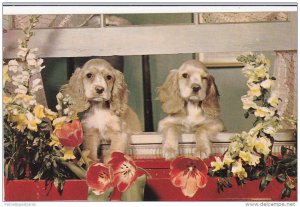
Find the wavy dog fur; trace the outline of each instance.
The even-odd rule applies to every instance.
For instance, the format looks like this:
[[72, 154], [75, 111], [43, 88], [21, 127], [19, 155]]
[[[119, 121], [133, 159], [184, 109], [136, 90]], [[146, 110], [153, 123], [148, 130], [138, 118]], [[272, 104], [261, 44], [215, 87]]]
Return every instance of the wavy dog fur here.
[[160, 100], [163, 111], [169, 115], [159, 122], [158, 131], [162, 133], [164, 138], [163, 149], [163, 156], [167, 159], [171, 159], [177, 156], [178, 152], [178, 143], [182, 132], [195, 133], [196, 143], [196, 155], [203, 159], [207, 158], [211, 152], [209, 137], [214, 133], [222, 131], [224, 127], [222, 122], [219, 118], [220, 111], [219, 102], [219, 93], [213, 76], [209, 74], [207, 69], [203, 63], [195, 60], [188, 60], [181, 65], [179, 69], [171, 70], [162, 86], [158, 88], [158, 99]]
[[[62, 94], [71, 96], [72, 104], [69, 109], [79, 112], [84, 112], [84, 117], [82, 121], [84, 133], [84, 148], [91, 151], [89, 156], [95, 163], [98, 159], [97, 151], [100, 144], [101, 140], [111, 140], [110, 153], [114, 151], [125, 152], [127, 145], [128, 135], [132, 133], [137, 133], [142, 131], [140, 123], [136, 114], [128, 105], [128, 90], [122, 73], [114, 68], [106, 61], [102, 59], [92, 59], [85, 63], [82, 68], [77, 68], [67, 84], [62, 87]], [[111, 155], [106, 155], [104, 159], [106, 163]]]

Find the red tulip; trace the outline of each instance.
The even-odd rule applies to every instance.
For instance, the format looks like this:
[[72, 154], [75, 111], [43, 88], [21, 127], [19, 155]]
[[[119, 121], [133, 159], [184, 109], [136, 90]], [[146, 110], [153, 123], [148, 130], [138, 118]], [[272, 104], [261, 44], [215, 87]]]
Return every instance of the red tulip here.
[[184, 195], [189, 197], [193, 197], [199, 188], [203, 188], [206, 186], [207, 182], [207, 178], [208, 168], [204, 162], [199, 158], [198, 158], [177, 157], [179, 158], [177, 158], [171, 162], [170, 167], [171, 171], [170, 172], [170, 177], [172, 184], [176, 187], [180, 187]]
[[88, 186], [93, 189], [93, 192], [98, 195], [102, 194], [103, 193], [111, 187], [112, 171], [110, 167], [106, 167], [104, 164], [100, 163], [95, 163], [91, 165], [90, 165], [87, 171], [86, 180]]
[[109, 164], [112, 168], [113, 172], [113, 182], [112, 180], [113, 185], [117, 187], [120, 192], [123, 192], [127, 190], [135, 181], [139, 176], [143, 175], [143, 173], [138, 169], [136, 165], [131, 158], [127, 156], [120, 152], [114, 152], [113, 151], [111, 161], [110, 159]]
[[82, 144], [83, 140], [83, 132], [81, 124], [79, 120], [74, 120], [73, 122], [69, 123], [65, 123], [61, 128], [56, 130], [56, 136], [58, 137], [61, 144], [67, 147], [77, 147]]

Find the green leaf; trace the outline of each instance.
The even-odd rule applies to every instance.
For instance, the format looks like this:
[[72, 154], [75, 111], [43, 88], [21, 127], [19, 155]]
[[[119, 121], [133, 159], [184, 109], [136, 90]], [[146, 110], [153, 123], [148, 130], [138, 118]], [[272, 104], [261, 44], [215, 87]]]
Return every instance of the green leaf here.
[[115, 188], [111, 187], [102, 194], [98, 195], [95, 194], [91, 188], [90, 189], [89, 187], [88, 196], [87, 200], [90, 201], [109, 201], [111, 200], [111, 196], [114, 189]]
[[8, 179], [10, 176], [10, 165], [9, 164], [5, 164], [4, 176], [5, 175]]
[[131, 187], [126, 190], [126, 191], [122, 193], [121, 198], [122, 201], [143, 201], [144, 197], [144, 191], [146, 183], [147, 177], [146, 175], [141, 175], [143, 176], [138, 177], [136, 181], [133, 183]]
[[272, 181], [273, 180], [273, 176], [271, 174], [267, 174], [266, 179], [268, 182]]
[[283, 146], [281, 146], [281, 155], [284, 156], [287, 152], [287, 148]]
[[275, 178], [280, 182], [285, 182], [286, 178], [284, 174], [280, 174]]
[[43, 171], [39, 171], [41, 172], [38, 172], [36, 176], [31, 179], [35, 180], [40, 180], [43, 174]]
[[56, 188], [59, 189], [59, 180], [56, 176], [56, 178], [54, 178], [54, 182], [53, 183]]
[[262, 180], [259, 186], [259, 189], [261, 192], [264, 191], [268, 183], [267, 179], [265, 178], [268, 176], [264, 176], [262, 179]]
[[286, 192], [287, 190], [288, 189], [284, 188], [281, 193], [281, 199], [285, 198], [286, 196]]
[[291, 193], [291, 189], [287, 189], [286, 192], [286, 197], [290, 197]]

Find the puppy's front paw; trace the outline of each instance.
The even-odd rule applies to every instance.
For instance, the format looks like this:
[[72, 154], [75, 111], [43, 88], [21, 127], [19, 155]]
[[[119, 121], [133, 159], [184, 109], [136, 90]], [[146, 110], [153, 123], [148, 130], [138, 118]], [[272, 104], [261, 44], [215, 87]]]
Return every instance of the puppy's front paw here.
[[211, 149], [209, 145], [207, 146], [197, 147], [195, 152], [195, 156], [196, 156], [203, 160], [204, 159], [208, 158], [209, 157], [211, 153]]
[[169, 160], [175, 158], [178, 154], [178, 149], [168, 146], [164, 146], [163, 148], [163, 152], [161, 153], [163, 153], [163, 157], [167, 160]]

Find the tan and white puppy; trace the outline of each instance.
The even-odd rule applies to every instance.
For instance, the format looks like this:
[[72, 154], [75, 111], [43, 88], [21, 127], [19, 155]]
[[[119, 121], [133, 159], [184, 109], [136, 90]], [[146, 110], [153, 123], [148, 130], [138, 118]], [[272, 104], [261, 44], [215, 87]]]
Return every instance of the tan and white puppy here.
[[158, 131], [162, 134], [164, 139], [163, 146], [163, 156], [167, 159], [175, 158], [178, 154], [178, 143], [182, 133], [195, 133], [196, 148], [195, 155], [203, 159], [208, 158], [211, 152], [209, 137], [214, 134], [223, 130], [224, 128], [223, 124], [219, 117], [220, 110], [219, 105], [219, 93], [213, 77], [209, 74], [207, 69], [203, 63], [195, 60], [188, 60], [181, 65], [179, 69], [171, 70], [162, 86], [158, 88], [158, 99], [160, 100], [163, 111], [169, 115], [160, 121], [158, 127]]
[[[128, 143], [128, 136], [132, 133], [142, 132], [141, 125], [136, 114], [128, 105], [128, 90], [122, 73], [114, 68], [106, 61], [102, 59], [92, 59], [85, 63], [82, 69], [79, 68], [74, 72], [67, 85], [63, 86], [62, 90], [63, 94], [68, 94], [73, 102], [70, 109], [79, 112], [86, 111], [82, 121], [84, 133], [84, 148], [90, 150], [90, 154], [89, 156], [93, 161], [97, 161], [98, 157], [97, 153], [101, 140], [111, 140], [110, 152], [118, 151], [119, 152], [125, 152]], [[110, 157], [109, 155], [104, 158], [106, 163]]]

